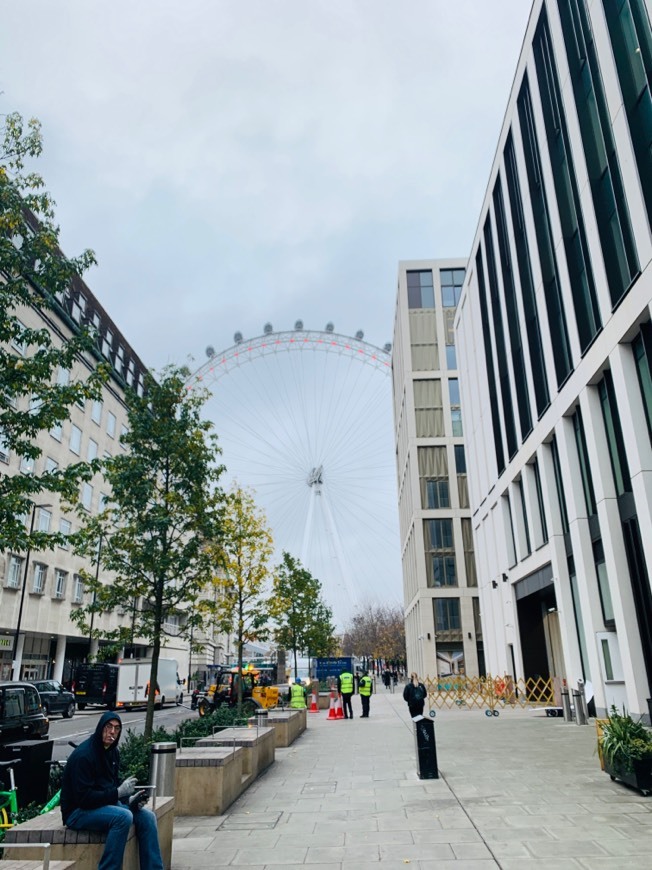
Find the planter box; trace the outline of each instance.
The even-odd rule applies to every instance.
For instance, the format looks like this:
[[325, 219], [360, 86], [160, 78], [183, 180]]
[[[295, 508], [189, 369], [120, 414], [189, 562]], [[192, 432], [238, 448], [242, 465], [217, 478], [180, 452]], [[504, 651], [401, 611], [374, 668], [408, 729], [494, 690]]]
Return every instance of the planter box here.
[[604, 763], [604, 771], [609, 774], [612, 780], [617, 780], [634, 788], [640, 791], [645, 795], [652, 793], [652, 759], [645, 759], [634, 761], [632, 771], [627, 771], [612, 768], [609, 762], [605, 758]]

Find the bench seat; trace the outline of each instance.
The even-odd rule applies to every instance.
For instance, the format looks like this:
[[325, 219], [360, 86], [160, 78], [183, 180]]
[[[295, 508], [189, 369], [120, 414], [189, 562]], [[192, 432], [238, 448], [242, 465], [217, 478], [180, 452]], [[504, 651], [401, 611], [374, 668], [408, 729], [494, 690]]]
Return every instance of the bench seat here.
[[273, 727], [245, 728], [229, 728], [219, 732], [212, 736], [200, 739], [195, 745], [200, 748], [213, 746], [230, 747], [236, 746], [242, 748], [243, 752], [242, 772], [252, 780], [258, 777], [275, 759], [275, 733]]
[[179, 751], [176, 756], [175, 769], [175, 815], [180, 816], [206, 816], [221, 815], [242, 793], [252, 780], [252, 775], [243, 773], [243, 761], [244, 751], [240, 746], [197, 746]]
[[[40, 866], [37, 859], [42, 858], [42, 850], [23, 848], [11, 850], [11, 843], [51, 843], [51, 868], [54, 861], [72, 861], [76, 870], [97, 870], [104, 849], [105, 835], [99, 832], [77, 831], [67, 828], [62, 824], [60, 809], [56, 808], [48, 814], [40, 815], [7, 830], [4, 843], [5, 858], [20, 862], [30, 859]], [[157, 817], [159, 839], [165, 870], [169, 870], [171, 862], [174, 809], [175, 799], [171, 797], [157, 797], [154, 811]], [[128, 837], [123, 866], [124, 870], [139, 870], [138, 846], [133, 825]], [[0, 870], [5, 870], [3, 860], [0, 864]]]
[[[268, 711], [267, 722], [267, 726], [274, 728], [275, 734], [275, 744], [276, 748], [284, 748], [289, 747], [306, 728], [307, 720], [307, 709], [288, 709], [284, 710], [272, 710]], [[256, 718], [252, 717], [249, 722], [252, 726], [256, 726], [257, 722]]]

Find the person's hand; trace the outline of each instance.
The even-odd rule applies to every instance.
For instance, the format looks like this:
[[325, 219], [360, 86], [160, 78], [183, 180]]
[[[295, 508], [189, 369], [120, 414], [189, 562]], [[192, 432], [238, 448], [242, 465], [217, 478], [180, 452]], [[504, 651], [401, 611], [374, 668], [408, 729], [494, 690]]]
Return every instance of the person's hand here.
[[121, 801], [121, 799], [130, 797], [134, 793], [137, 781], [136, 776], [132, 776], [127, 778], [119, 785], [118, 790], [118, 797]]

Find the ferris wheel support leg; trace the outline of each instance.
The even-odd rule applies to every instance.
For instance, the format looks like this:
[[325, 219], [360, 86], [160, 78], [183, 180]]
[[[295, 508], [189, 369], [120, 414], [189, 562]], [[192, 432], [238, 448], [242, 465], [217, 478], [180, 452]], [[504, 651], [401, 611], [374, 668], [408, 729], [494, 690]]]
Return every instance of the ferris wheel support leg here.
[[301, 563], [305, 568], [307, 561], [308, 553], [312, 531], [313, 516], [315, 499], [316, 495], [315, 487], [311, 485], [308, 510], [306, 518], [301, 554]]
[[330, 531], [337, 560], [339, 564], [342, 581], [347, 592], [349, 601], [353, 604], [353, 609], [356, 609], [359, 603], [357, 594], [354, 585], [351, 581], [348, 570], [348, 565], [345, 559], [340, 537], [335, 523], [331, 508], [329, 499], [326, 492], [326, 487], [324, 487], [321, 492], [327, 523]]

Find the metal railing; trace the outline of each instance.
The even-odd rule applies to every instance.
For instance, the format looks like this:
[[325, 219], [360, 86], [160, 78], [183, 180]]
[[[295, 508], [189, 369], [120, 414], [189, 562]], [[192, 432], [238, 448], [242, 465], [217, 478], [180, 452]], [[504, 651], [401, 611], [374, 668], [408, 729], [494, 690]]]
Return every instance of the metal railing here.
[[501, 676], [487, 675], [483, 677], [475, 677], [464, 675], [456, 675], [434, 678], [427, 677], [424, 681], [428, 694], [428, 703], [431, 708], [446, 709], [460, 708], [471, 709], [485, 709], [486, 715], [497, 715], [500, 710], [506, 708], [517, 708], [546, 707], [555, 705], [555, 694], [553, 680], [540, 678], [515, 679], [510, 675], [505, 674]]
[[7, 843], [5, 842], [1, 848], [5, 850], [21, 849], [25, 848], [32, 849], [43, 849], [44, 853], [42, 863], [42, 870], [49, 870], [50, 866], [51, 844], [49, 843]]

